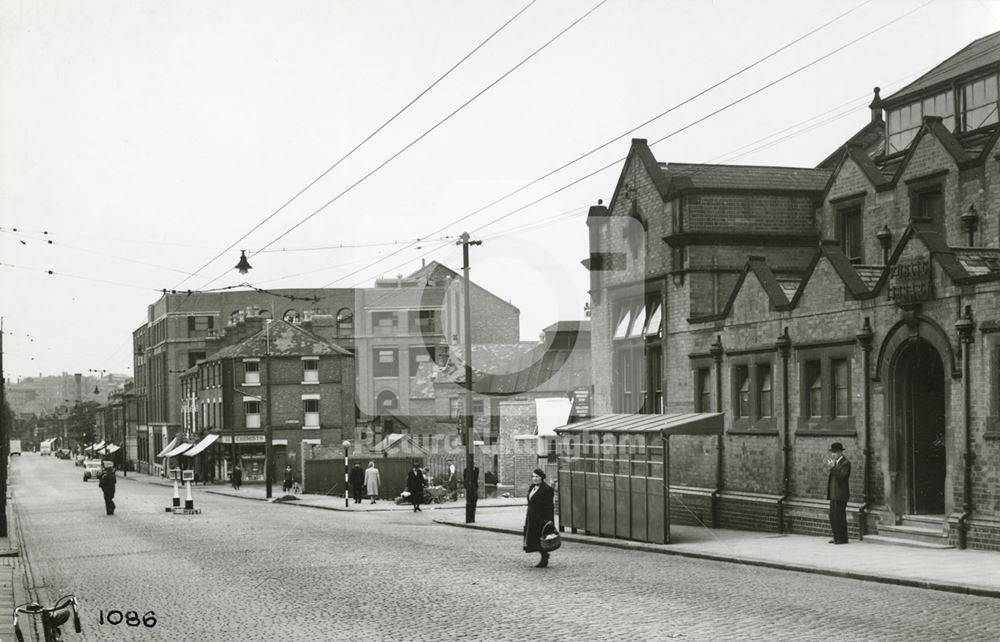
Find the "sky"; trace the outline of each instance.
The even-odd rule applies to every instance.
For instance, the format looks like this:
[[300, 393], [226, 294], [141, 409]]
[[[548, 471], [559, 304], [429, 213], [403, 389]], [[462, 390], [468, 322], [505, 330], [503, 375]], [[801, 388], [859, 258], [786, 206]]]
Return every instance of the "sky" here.
[[[461, 269], [461, 250], [453, 241], [464, 231], [483, 243], [470, 249], [471, 279], [520, 308], [522, 340], [531, 340], [556, 320], [583, 318], [588, 288], [586, 210], [600, 199], [609, 201], [632, 137], [646, 138], [660, 161], [814, 167], [868, 121], [873, 86], [886, 97], [978, 37], [1000, 30], [1000, 0], [692, 1], [637, 0], [329, 1], [0, 0], [0, 313], [4, 325], [3, 366], [7, 379], [66, 372], [132, 372], [131, 336], [163, 289], [202, 290], [250, 284], [258, 288], [370, 287], [376, 278], [410, 273], [431, 259]], [[245, 277], [232, 269], [245, 249], [254, 268]]]

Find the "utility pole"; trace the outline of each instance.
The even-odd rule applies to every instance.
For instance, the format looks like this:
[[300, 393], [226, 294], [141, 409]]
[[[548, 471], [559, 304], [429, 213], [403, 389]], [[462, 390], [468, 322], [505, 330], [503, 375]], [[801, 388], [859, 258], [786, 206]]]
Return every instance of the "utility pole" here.
[[266, 351], [265, 349], [265, 390], [266, 414], [265, 418], [266, 422], [265, 431], [265, 461], [266, 499], [272, 499], [272, 464], [273, 456], [272, 433], [272, 402], [270, 344], [269, 335], [269, 331], [271, 320], [267, 319], [265, 323]]
[[475, 474], [474, 459], [473, 403], [472, 388], [473, 383], [472, 364], [471, 307], [469, 272], [469, 245], [481, 245], [482, 241], [471, 241], [468, 233], [464, 232], [456, 245], [463, 245], [464, 310], [465, 388], [464, 418], [465, 424], [466, 458], [466, 470], [465, 474], [466, 486], [466, 523], [475, 523], [475, 515], [477, 502], [478, 482]]
[[7, 504], [8, 448], [9, 450], [8, 431], [6, 423], [6, 408], [5, 375], [3, 369], [3, 318], [0, 316], [0, 537], [8, 537]]

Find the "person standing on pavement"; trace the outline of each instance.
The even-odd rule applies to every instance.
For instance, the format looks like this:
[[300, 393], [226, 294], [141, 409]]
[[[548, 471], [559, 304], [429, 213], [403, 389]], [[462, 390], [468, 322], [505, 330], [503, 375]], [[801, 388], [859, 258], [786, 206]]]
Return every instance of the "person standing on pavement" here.
[[413, 462], [411, 471], [408, 474], [406, 482], [406, 489], [410, 494], [410, 499], [413, 506], [414, 512], [422, 511], [420, 506], [424, 501], [424, 488], [427, 482], [419, 463]]
[[101, 475], [99, 482], [99, 486], [103, 493], [107, 515], [113, 515], [115, 510], [116, 506], [113, 500], [115, 495], [116, 485], [116, 476], [115, 469], [112, 467], [104, 470]]
[[292, 469], [290, 465], [286, 465], [284, 472], [283, 491], [288, 493], [292, 488], [294, 484], [294, 474]]
[[354, 464], [354, 465], [349, 474], [349, 482], [351, 486], [351, 494], [354, 499], [354, 503], [360, 504], [364, 494], [365, 480], [365, 472], [361, 469], [359, 464]]
[[380, 477], [380, 472], [375, 466], [374, 462], [369, 462], [368, 467], [365, 472], [364, 477], [364, 482], [367, 493], [371, 499], [371, 504], [375, 504], [379, 495]]
[[232, 484], [234, 489], [239, 491], [242, 481], [242, 471], [241, 467], [237, 464], [234, 468], [232, 474]]
[[486, 498], [490, 498], [495, 497], [497, 489], [498, 480], [496, 474], [491, 470], [486, 472], [484, 478]]
[[542, 568], [547, 568], [550, 554], [541, 548], [540, 544], [545, 525], [550, 522], [554, 522], [554, 493], [553, 488], [545, 483], [545, 472], [537, 467], [532, 473], [532, 484], [528, 491], [527, 510], [523, 534], [523, 550], [527, 553], [538, 552], [542, 555], [535, 567]]
[[851, 469], [851, 464], [843, 454], [844, 448], [840, 442], [835, 442], [831, 444], [827, 464], [829, 468], [827, 497], [830, 502], [829, 517], [833, 538], [829, 543], [838, 544], [848, 544], [846, 512], [847, 503], [849, 498], [849, 480]]

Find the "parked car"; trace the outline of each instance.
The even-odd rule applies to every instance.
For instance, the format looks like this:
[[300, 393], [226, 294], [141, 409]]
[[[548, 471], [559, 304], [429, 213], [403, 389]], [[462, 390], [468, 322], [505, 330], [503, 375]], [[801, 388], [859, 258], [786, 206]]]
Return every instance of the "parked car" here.
[[83, 462], [84, 469], [83, 476], [83, 481], [88, 481], [89, 479], [98, 477], [103, 471], [103, 464], [102, 460], [88, 459]]
[[84, 466], [84, 464], [87, 459], [88, 458], [84, 455], [76, 455], [74, 459], [76, 467], [77, 466]]
[[68, 449], [60, 449], [56, 451], [55, 456], [60, 459], [69, 460], [71, 457], [71, 453]]

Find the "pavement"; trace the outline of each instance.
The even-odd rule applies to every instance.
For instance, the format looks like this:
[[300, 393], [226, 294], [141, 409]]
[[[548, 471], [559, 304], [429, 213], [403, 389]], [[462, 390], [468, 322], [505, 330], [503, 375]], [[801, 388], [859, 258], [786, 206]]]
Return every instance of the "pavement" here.
[[[763, 567], [994, 598], [1000, 598], [1000, 553], [974, 550], [929, 550], [854, 540], [845, 546], [830, 545], [824, 537], [703, 528], [676, 525], [671, 528], [672, 543], [667, 545], [649, 544], [563, 531], [563, 551], [569, 547], [578, 555], [587, 546], [611, 547], [641, 555], [671, 555], [739, 564], [749, 567]], [[0, 537], [0, 640], [12, 640], [11, 607], [30, 599], [23, 565], [26, 549], [18, 539], [16, 495], [16, 478], [12, 478], [9, 506], [8, 537]], [[423, 507], [433, 522], [443, 526], [484, 530], [520, 537], [524, 516], [524, 498], [491, 498], [478, 501], [475, 524], [465, 524], [465, 500]], [[227, 485], [193, 486], [194, 498], [203, 493], [253, 501], [277, 501], [289, 506], [344, 512], [412, 512], [409, 504], [398, 505], [390, 501], [350, 503], [346, 506], [343, 497], [301, 494], [296, 496], [283, 493], [280, 485], [273, 488], [271, 500], [266, 498], [263, 484], [247, 484], [237, 491]], [[168, 487], [174, 485], [171, 481], [133, 473], [129, 480]], [[187, 495], [182, 485], [179, 492], [182, 506]]]

